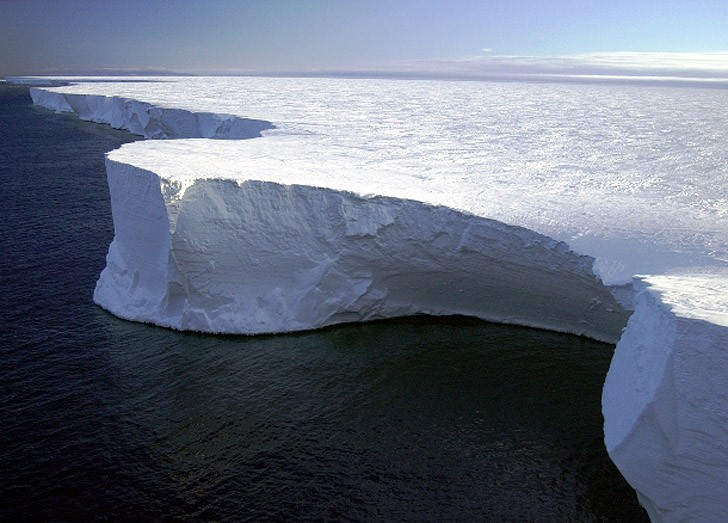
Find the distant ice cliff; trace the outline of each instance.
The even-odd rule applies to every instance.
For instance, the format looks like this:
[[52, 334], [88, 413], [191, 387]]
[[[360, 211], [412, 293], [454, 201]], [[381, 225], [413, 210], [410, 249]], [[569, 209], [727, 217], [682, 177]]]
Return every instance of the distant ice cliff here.
[[72, 112], [84, 120], [108, 124], [117, 129], [124, 129], [138, 135], [153, 139], [186, 138], [235, 139], [258, 137], [263, 130], [274, 128], [272, 124], [266, 121], [205, 112], [194, 113], [178, 109], [155, 107], [148, 103], [126, 98], [97, 95], [69, 94], [62, 94], [31, 86], [30, 91], [34, 104], [61, 112]]

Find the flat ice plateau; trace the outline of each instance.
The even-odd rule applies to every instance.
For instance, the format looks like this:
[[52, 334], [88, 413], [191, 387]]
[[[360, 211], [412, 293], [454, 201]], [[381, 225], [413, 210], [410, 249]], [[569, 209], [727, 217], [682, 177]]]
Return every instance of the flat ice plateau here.
[[[728, 379], [728, 90], [640, 86], [381, 80], [258, 78], [162, 78], [136, 82], [84, 79], [71, 86], [32, 88], [34, 103], [151, 137], [182, 139], [131, 143], [106, 155], [115, 233], [95, 294], [96, 303], [123, 317], [182, 329], [248, 333], [292, 331], [342, 322], [417, 313], [460, 314], [575, 333], [618, 343], [602, 396], [607, 450], [655, 521], [719, 521], [727, 509], [724, 493], [728, 480]], [[604, 285], [634, 284], [633, 313], [630, 319]]]

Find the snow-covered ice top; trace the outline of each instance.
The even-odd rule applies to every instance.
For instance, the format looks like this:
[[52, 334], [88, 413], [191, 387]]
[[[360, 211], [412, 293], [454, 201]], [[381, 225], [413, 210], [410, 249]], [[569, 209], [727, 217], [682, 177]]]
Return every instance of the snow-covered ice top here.
[[[230, 173], [233, 164], [255, 158], [256, 175], [284, 177], [292, 174], [317, 183], [334, 183], [337, 179], [381, 195], [404, 190], [413, 198], [421, 198], [541, 232], [597, 259], [596, 269], [606, 283], [626, 283], [634, 274], [663, 274], [675, 267], [724, 266], [728, 261], [728, 92], [720, 89], [587, 85], [428, 81], [303, 78], [164, 78], [143, 78], [144, 82], [90, 82], [51, 89], [56, 92], [94, 94], [134, 99], [162, 107], [232, 115], [270, 121], [277, 127], [263, 133], [272, 140], [230, 144], [132, 144], [114, 155], [133, 155], [136, 162], [163, 163], [165, 155], [185, 154], [186, 163], [204, 164], [204, 176]], [[215, 154], [205, 151], [215, 146]]]

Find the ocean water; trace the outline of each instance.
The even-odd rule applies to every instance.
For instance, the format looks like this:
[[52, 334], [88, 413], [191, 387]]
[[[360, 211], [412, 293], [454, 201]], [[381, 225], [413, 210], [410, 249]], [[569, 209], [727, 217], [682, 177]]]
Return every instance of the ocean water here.
[[415, 318], [345, 326], [292, 335], [248, 337], [185, 334], [119, 320], [93, 305], [91, 295], [113, 232], [102, 154], [134, 138], [126, 133], [32, 107], [26, 89], [2, 86], [0, 92], [0, 361], [0, 521], [168, 520], [255, 521], [339, 520], [348, 521], [647, 521], [632, 491], [609, 460], [603, 446], [599, 395], [614, 347], [575, 337], [460, 318]]

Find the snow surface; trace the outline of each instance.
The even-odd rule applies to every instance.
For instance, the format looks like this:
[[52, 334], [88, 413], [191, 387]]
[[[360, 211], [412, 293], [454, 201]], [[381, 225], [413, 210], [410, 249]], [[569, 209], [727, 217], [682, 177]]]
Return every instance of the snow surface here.
[[[222, 114], [274, 123], [275, 129], [261, 132], [266, 136], [296, 136], [319, 141], [315, 165], [339, 167], [353, 157], [388, 172], [402, 173], [442, 194], [440, 203], [474, 214], [525, 227], [568, 243], [575, 251], [597, 258], [596, 270], [607, 284], [629, 283], [634, 274], [662, 274], [674, 267], [699, 266], [724, 266], [728, 261], [728, 153], [725, 111], [727, 92], [721, 89], [512, 83], [296, 78], [189, 78], [151, 77], [142, 82], [91, 80], [95, 81], [41, 91], [51, 93], [100, 95], [142, 101], [155, 107], [201, 113]], [[44, 106], [66, 111], [60, 96], [57, 103], [38, 101]]]
[[[592, 255], [596, 272], [606, 284], [629, 284], [637, 274], [635, 310], [619, 343], [603, 392], [606, 448], [655, 521], [717, 520], [726, 502], [720, 492], [728, 482], [724, 412], [728, 412], [726, 344], [728, 280], [728, 91], [720, 89], [429, 81], [263, 78], [148, 78], [142, 83], [106, 81], [32, 90], [35, 103], [152, 137], [242, 137], [263, 135], [264, 139], [237, 141], [188, 140], [136, 142], [109, 154], [107, 160], [116, 234], [94, 297], [118, 315], [181, 328], [254, 332], [293, 330], [337, 322], [420, 312], [457, 313], [584, 334], [600, 339], [616, 339], [626, 317], [590, 272]], [[239, 135], [226, 134], [229, 127], [247, 129]]]

